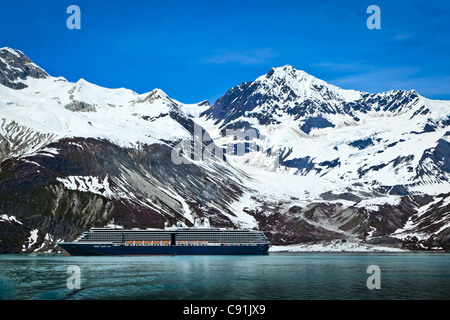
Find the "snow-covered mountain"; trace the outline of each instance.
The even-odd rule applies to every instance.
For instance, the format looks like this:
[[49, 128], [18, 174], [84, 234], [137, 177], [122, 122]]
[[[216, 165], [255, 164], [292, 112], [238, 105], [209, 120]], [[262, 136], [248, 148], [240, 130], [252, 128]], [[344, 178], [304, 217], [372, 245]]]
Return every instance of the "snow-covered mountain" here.
[[[41, 71], [35, 76], [24, 72], [8, 78], [9, 83], [21, 83], [20, 88], [0, 85], [0, 223], [0, 251], [6, 252], [29, 251], [52, 248], [57, 240], [74, 238], [83, 230], [93, 225], [101, 225], [113, 219], [127, 227], [162, 227], [166, 221], [173, 223], [180, 221], [190, 224], [194, 222], [194, 215], [204, 216], [213, 215], [211, 222], [230, 226], [241, 221], [228, 205], [239, 197], [242, 187], [238, 171], [223, 162], [196, 163], [175, 165], [172, 161], [172, 147], [184, 139], [190, 139], [194, 131], [194, 122], [185, 112], [196, 115], [209, 106], [205, 103], [186, 105], [172, 99], [159, 89], [140, 95], [128, 89], [106, 89], [82, 80], [72, 84], [61, 77], [53, 77]], [[3, 63], [2, 73], [7, 74], [10, 69], [25, 70], [30, 63], [28, 58], [19, 51], [6, 48], [0, 50], [0, 58]]]
[[[246, 82], [231, 89], [212, 106], [205, 101], [195, 104], [184, 104], [169, 97], [159, 88], [142, 95], [127, 89], [106, 89], [81, 79], [75, 83], [48, 74], [18, 50], [4, 48], [0, 50], [0, 252], [28, 252], [53, 249], [56, 241], [73, 239], [89, 226], [105, 224], [112, 220], [127, 227], [161, 227], [165, 221], [192, 224], [195, 216], [209, 217], [213, 225], [264, 229], [273, 244], [287, 244], [326, 240], [347, 239], [407, 247], [448, 248], [450, 231], [449, 203], [450, 187], [449, 138], [450, 102], [428, 100], [414, 91], [393, 91], [377, 94], [340, 89], [290, 66], [275, 68], [252, 82]], [[245, 154], [229, 152], [244, 145]], [[209, 150], [215, 150], [215, 157], [204, 157]]]
[[[273, 68], [266, 74], [251, 82], [245, 82], [231, 89], [210, 108], [205, 111], [197, 121], [209, 132], [216, 143], [224, 147], [231, 143], [248, 144], [247, 153], [243, 156], [227, 155], [227, 160], [234, 165], [253, 173], [256, 180], [265, 175], [258, 168], [272, 171], [265, 183], [273, 184], [284, 174], [280, 184], [271, 190], [286, 190], [286, 195], [297, 201], [286, 201], [291, 205], [298, 206], [306, 221], [330, 230], [341, 231], [349, 229], [352, 234], [362, 232], [365, 238], [386, 236], [394, 232], [397, 238], [403, 239], [415, 237], [420, 241], [426, 239], [430, 242], [436, 234], [448, 238], [449, 228], [449, 207], [441, 204], [439, 217], [425, 219], [423, 204], [440, 197], [444, 202], [450, 191], [450, 102], [430, 100], [413, 91], [398, 90], [374, 94], [338, 88], [290, 66], [286, 66]], [[419, 217], [423, 218], [422, 227], [429, 226], [428, 233], [423, 227], [420, 232], [414, 226]], [[351, 226], [359, 219], [357, 229]], [[226, 134], [241, 131], [245, 134]]]
[[[212, 133], [215, 140], [224, 144], [234, 138], [226, 135], [226, 130], [255, 130], [258, 136], [255, 140], [259, 150], [265, 157], [252, 155], [236, 159], [252, 165], [304, 175], [325, 176], [332, 180], [376, 183], [380, 185], [413, 185], [419, 189], [425, 183], [448, 182], [448, 164], [437, 160], [439, 150], [448, 146], [447, 132], [450, 121], [449, 101], [434, 101], [424, 98], [414, 91], [393, 91], [376, 94], [371, 94], [350, 90], [344, 90], [328, 84], [290, 66], [279, 68], [274, 68], [266, 75], [260, 77], [251, 83], [247, 82], [231, 89], [210, 108], [203, 113], [201, 123]], [[439, 187], [445, 191], [450, 192], [447, 184]], [[274, 161], [278, 166], [269, 166]]]

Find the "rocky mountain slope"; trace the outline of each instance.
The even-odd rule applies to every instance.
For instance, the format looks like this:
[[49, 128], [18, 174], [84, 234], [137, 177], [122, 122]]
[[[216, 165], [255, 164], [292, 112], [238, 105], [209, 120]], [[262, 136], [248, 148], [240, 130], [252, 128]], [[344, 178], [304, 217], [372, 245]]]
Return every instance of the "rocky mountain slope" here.
[[258, 228], [266, 232], [272, 244], [288, 244], [348, 240], [414, 249], [449, 249], [450, 221], [450, 163], [450, 102], [426, 99], [414, 91], [393, 91], [375, 94], [340, 89], [290, 66], [275, 68], [252, 82], [246, 82], [231, 89], [211, 107], [206, 101], [188, 105], [172, 99], [159, 88], [143, 95], [126, 89], [106, 89], [82, 80], [72, 84], [62, 77], [52, 77], [18, 50], [3, 48], [0, 52], [0, 253], [54, 251], [57, 240], [71, 241], [89, 227], [103, 225], [112, 220], [127, 227], [161, 227], [165, 222], [192, 225], [194, 217], [209, 217], [213, 225]]
[[[226, 155], [229, 162], [236, 166], [256, 168], [273, 171], [273, 180], [284, 174], [304, 177], [292, 181], [287, 178], [280, 178], [290, 186], [284, 186], [292, 201], [285, 197], [287, 206], [277, 208], [274, 215], [283, 212], [282, 219], [297, 211], [294, 221], [301, 217], [300, 221], [330, 231], [329, 235], [353, 236], [377, 243], [404, 245], [406, 241], [409, 248], [432, 248], [448, 242], [449, 226], [449, 213], [446, 200], [450, 192], [449, 173], [450, 151], [449, 147], [450, 103], [446, 101], [432, 101], [413, 91], [392, 91], [374, 94], [342, 89], [329, 84], [291, 66], [275, 68], [252, 82], [245, 82], [231, 89], [210, 108], [201, 114], [197, 121], [210, 132], [217, 145], [247, 143], [248, 152], [243, 156]], [[279, 238], [289, 242], [285, 233], [277, 233]], [[291, 230], [290, 234], [299, 236], [303, 233]], [[313, 240], [324, 239], [322, 234]], [[278, 194], [273, 203], [281, 198]], [[268, 211], [262, 205], [261, 211]]]

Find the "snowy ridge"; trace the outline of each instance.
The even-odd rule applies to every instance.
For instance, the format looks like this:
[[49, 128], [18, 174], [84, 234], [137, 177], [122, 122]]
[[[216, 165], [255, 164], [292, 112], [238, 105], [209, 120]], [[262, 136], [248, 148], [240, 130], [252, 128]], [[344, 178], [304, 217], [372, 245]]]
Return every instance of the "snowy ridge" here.
[[[0, 118], [0, 134], [11, 144], [10, 149], [17, 148], [17, 144], [13, 143], [17, 136], [23, 136], [29, 145], [25, 148], [21, 148], [20, 155], [35, 152], [42, 145], [65, 138], [78, 137], [104, 139], [125, 147], [133, 147], [142, 143], [149, 144], [186, 138], [190, 136], [185, 127], [170, 117], [170, 112], [176, 112], [186, 117], [182, 110], [182, 105], [169, 98], [165, 93], [157, 89], [147, 94], [139, 95], [127, 89], [107, 89], [92, 84], [82, 79], [74, 84], [63, 81], [59, 78], [50, 77], [45, 79], [37, 79], [29, 78], [24, 82], [29, 86], [19, 92], [8, 87], [0, 86], [0, 107], [2, 111]], [[17, 156], [17, 153], [11, 152], [10, 156]]]
[[[419, 209], [417, 213], [410, 217], [403, 227], [396, 230], [391, 236], [403, 239], [407, 237], [415, 237], [421, 240], [427, 240], [430, 236], [429, 229], [435, 229], [437, 234], [450, 228], [450, 223], [448, 216], [450, 213], [449, 206], [450, 208], [450, 198], [445, 198], [441, 196], [437, 196], [434, 201]], [[444, 214], [434, 214], [429, 212], [439, 212], [440, 208]], [[429, 220], [429, 223], [424, 223], [424, 218]], [[438, 207], [433, 209], [432, 211], [433, 207]], [[430, 216], [429, 218], [425, 216]]]
[[[328, 104], [333, 104], [338, 101], [354, 101], [361, 98], [361, 92], [350, 90], [345, 90], [329, 84], [324, 81], [314, 77], [302, 70], [298, 70], [288, 64], [282, 67], [273, 68], [265, 75], [259, 77], [254, 81], [253, 85], [259, 88], [253, 94], [258, 94], [269, 95], [278, 97], [280, 101], [287, 102], [283, 107], [289, 107], [295, 105], [295, 102], [304, 102], [309, 99], [321, 101], [326, 100]], [[293, 96], [296, 98], [294, 102]]]

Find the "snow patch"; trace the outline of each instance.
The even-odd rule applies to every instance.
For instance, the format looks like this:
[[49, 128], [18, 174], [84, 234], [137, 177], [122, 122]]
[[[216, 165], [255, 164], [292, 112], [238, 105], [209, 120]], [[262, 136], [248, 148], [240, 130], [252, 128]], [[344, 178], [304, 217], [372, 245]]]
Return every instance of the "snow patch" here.
[[389, 195], [391, 196], [386, 196], [373, 198], [362, 200], [356, 204], [355, 203], [355, 207], [361, 208], [365, 208], [366, 210], [373, 211], [378, 211], [380, 206], [387, 205], [396, 206], [400, 204], [401, 200], [401, 196], [397, 196]]
[[22, 250], [22, 252], [24, 252], [28, 249], [30, 248], [37, 242], [38, 238], [38, 229], [34, 229], [30, 231], [30, 235], [28, 238], [27, 245], [24, 244]]
[[83, 192], [88, 192], [100, 195], [109, 198], [113, 198], [115, 194], [111, 189], [109, 183], [109, 177], [107, 176], [102, 179], [97, 177], [89, 176], [69, 176], [66, 178], [62, 178], [58, 177], [57, 180], [62, 183], [63, 183], [66, 188], [70, 190], [77, 190]]
[[8, 214], [4, 214], [0, 216], [0, 222], [9, 222], [9, 223], [13, 222], [18, 223], [22, 225], [22, 223], [16, 219], [16, 217], [11, 215], [11, 216], [6, 215]]

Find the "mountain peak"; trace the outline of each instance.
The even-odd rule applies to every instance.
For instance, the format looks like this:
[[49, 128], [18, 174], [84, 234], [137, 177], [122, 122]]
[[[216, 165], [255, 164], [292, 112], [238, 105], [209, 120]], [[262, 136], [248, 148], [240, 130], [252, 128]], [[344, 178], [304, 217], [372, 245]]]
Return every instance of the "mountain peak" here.
[[170, 110], [178, 110], [178, 104], [166, 94], [163, 90], [156, 88], [150, 92], [139, 96], [135, 101], [136, 103], [141, 104], [147, 103], [152, 105], [155, 104], [162, 105], [166, 105], [168, 106]]
[[283, 65], [285, 66], [277, 67], [273, 67], [264, 77], [268, 79], [270, 79], [292, 77], [296, 78], [301, 79], [309, 77], [314, 78], [314, 77], [302, 70], [299, 70], [290, 65]]
[[157, 88], [156, 88], [147, 94], [145, 94], [145, 98], [143, 98], [141, 102], [147, 101], [151, 103], [158, 100], [171, 100], [167, 94], [162, 90]]
[[326, 87], [330, 90], [338, 92], [343, 90], [311, 75], [303, 70], [299, 70], [290, 65], [284, 65], [284, 66], [272, 68], [266, 75], [261, 76], [254, 81], [254, 84], [261, 84], [266, 90], [271, 88], [276, 91], [275, 94], [278, 95], [281, 88], [285, 92], [288, 88], [298, 95], [307, 95], [312, 94], [320, 88]]
[[256, 87], [258, 92], [266, 96], [271, 96], [276, 100], [284, 103], [295, 102], [302, 104], [307, 100], [314, 101], [320, 104], [327, 103], [331, 101], [345, 101], [343, 100], [353, 101], [360, 98], [360, 92], [352, 90], [346, 90], [330, 84], [325, 81], [315, 77], [302, 70], [299, 70], [290, 65], [284, 65], [284, 66], [272, 68], [267, 74], [259, 77], [253, 82], [253, 86]]
[[20, 80], [25, 80], [29, 77], [40, 79], [49, 77], [49, 75], [42, 69], [35, 64], [25, 55], [20, 51], [6, 47], [0, 48], [0, 84], [13, 89], [23, 89], [28, 86]]
[[14, 49], [7, 47], [2, 47], [4, 48], [0, 48], [0, 55], [4, 55], [9, 53], [10, 54], [17, 55], [15, 56], [21, 57], [26, 56], [19, 50]]

